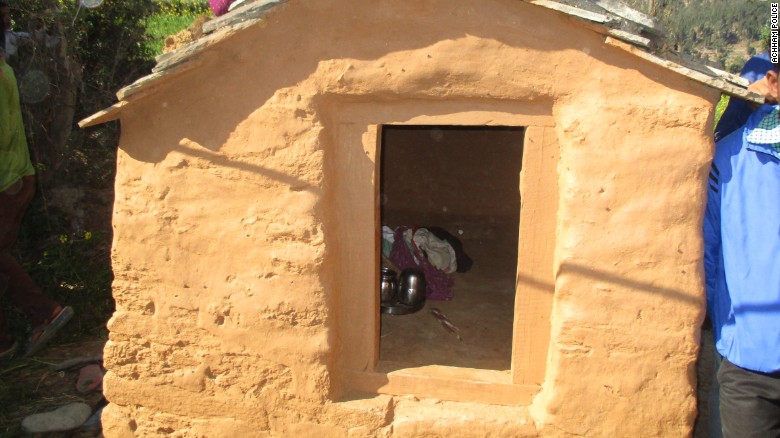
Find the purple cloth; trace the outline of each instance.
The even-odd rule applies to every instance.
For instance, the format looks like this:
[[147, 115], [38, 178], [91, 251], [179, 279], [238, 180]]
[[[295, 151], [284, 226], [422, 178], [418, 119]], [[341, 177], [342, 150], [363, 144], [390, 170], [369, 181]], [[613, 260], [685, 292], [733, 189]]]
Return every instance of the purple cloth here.
[[220, 16], [228, 12], [229, 6], [236, 0], [209, 0], [209, 5], [215, 16]]
[[390, 255], [390, 259], [396, 266], [402, 270], [410, 268], [416, 268], [421, 270], [425, 274], [426, 290], [426, 298], [431, 300], [448, 301], [452, 299], [454, 295], [452, 289], [454, 282], [452, 278], [446, 273], [440, 270], [430, 263], [424, 255], [415, 246], [416, 256], [420, 263], [417, 263], [409, 247], [407, 246], [403, 237], [403, 233], [409, 228], [405, 227], [398, 227], [394, 232], [394, 240]]

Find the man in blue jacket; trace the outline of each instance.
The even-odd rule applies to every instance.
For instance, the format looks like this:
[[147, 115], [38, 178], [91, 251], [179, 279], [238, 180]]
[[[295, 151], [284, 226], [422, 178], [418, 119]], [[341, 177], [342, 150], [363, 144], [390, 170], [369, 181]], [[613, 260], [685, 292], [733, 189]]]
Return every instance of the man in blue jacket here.
[[[777, 105], [763, 105], [751, 115], [744, 126], [717, 142], [709, 179], [708, 198], [704, 223], [705, 265], [708, 311], [713, 324], [716, 347], [723, 358], [718, 374], [720, 389], [720, 411], [724, 437], [780, 437], [780, 117]], [[778, 65], [767, 74], [771, 96], [776, 102], [778, 94]]]
[[[731, 98], [726, 107], [714, 130], [714, 139], [716, 142], [724, 138], [729, 134], [743, 126], [749, 117], [756, 108], [751, 104], [741, 99]], [[769, 52], [762, 52], [749, 59], [743, 67], [739, 75], [748, 81], [751, 86], [749, 89], [762, 95], [766, 95], [765, 84], [763, 83], [766, 73], [773, 69], [769, 56]]]

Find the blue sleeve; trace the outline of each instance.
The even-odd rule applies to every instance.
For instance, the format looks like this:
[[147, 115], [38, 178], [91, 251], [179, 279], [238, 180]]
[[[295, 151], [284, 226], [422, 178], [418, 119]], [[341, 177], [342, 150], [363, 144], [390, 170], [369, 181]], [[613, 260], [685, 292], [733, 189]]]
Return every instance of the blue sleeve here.
[[723, 179], [725, 175], [720, 171], [729, 165], [728, 159], [730, 155], [727, 150], [731, 139], [735, 136], [741, 137], [742, 130], [717, 144], [715, 156], [712, 162], [708, 178], [707, 200], [703, 226], [705, 279], [708, 307], [710, 311], [718, 280], [721, 254], [721, 200]]
[[717, 142], [726, 137], [733, 132], [742, 127], [753, 112], [753, 110], [746, 101], [736, 98], [730, 98], [727, 106], [717, 124], [714, 133], [714, 140]]

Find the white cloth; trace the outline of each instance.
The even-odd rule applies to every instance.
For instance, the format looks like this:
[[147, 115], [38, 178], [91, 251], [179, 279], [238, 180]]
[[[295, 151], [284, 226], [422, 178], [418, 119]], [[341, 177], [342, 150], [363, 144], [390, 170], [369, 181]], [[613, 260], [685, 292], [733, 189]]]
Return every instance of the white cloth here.
[[389, 258], [391, 253], [393, 243], [395, 239], [394, 232], [391, 228], [387, 226], [382, 226], [382, 254]]
[[[437, 268], [447, 273], [452, 273], [457, 271], [457, 261], [454, 248], [446, 241], [438, 238], [428, 230], [424, 228], [418, 228], [415, 232], [412, 238], [417, 247], [427, 255], [427, 260]], [[407, 238], [405, 233], [405, 239]]]
[[[31, 45], [33, 36], [27, 32], [17, 32], [9, 30], [5, 30], [5, 37], [6, 41], [5, 50], [6, 58], [15, 56], [20, 45]], [[47, 35], [44, 30], [40, 30], [34, 32], [35, 39], [38, 41], [43, 41], [46, 48], [50, 49], [56, 47], [59, 43], [59, 37]]]
[[394, 241], [394, 232], [391, 228], [387, 226], [383, 226], [382, 229], [382, 239], [388, 241], [391, 245]]
[[16, 55], [18, 48], [19, 43], [18, 40], [20, 38], [29, 38], [29, 33], [23, 32], [16, 32], [9, 30], [5, 30], [5, 51], [6, 57], [10, 57]]

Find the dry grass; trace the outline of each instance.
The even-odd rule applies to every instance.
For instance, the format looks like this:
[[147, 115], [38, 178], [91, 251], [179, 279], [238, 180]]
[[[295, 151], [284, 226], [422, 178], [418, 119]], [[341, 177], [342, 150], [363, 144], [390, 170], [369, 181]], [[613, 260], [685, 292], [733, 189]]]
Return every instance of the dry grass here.
[[[101, 354], [104, 342], [98, 340], [75, 344], [64, 344], [50, 347], [36, 357], [28, 359], [18, 359], [0, 370], [0, 437], [17, 437], [26, 436], [21, 427], [21, 422], [26, 416], [55, 409], [72, 402], [84, 402], [95, 408], [101, 403], [103, 397], [101, 392], [84, 395], [79, 394], [75, 386], [78, 375], [79, 368], [63, 371], [52, 371], [53, 366], [65, 360], [78, 357], [93, 357]], [[72, 432], [64, 434], [47, 434], [47, 438], [63, 437], [67, 436], [86, 437], [97, 436], [99, 432], [95, 433], [81, 434]]]

